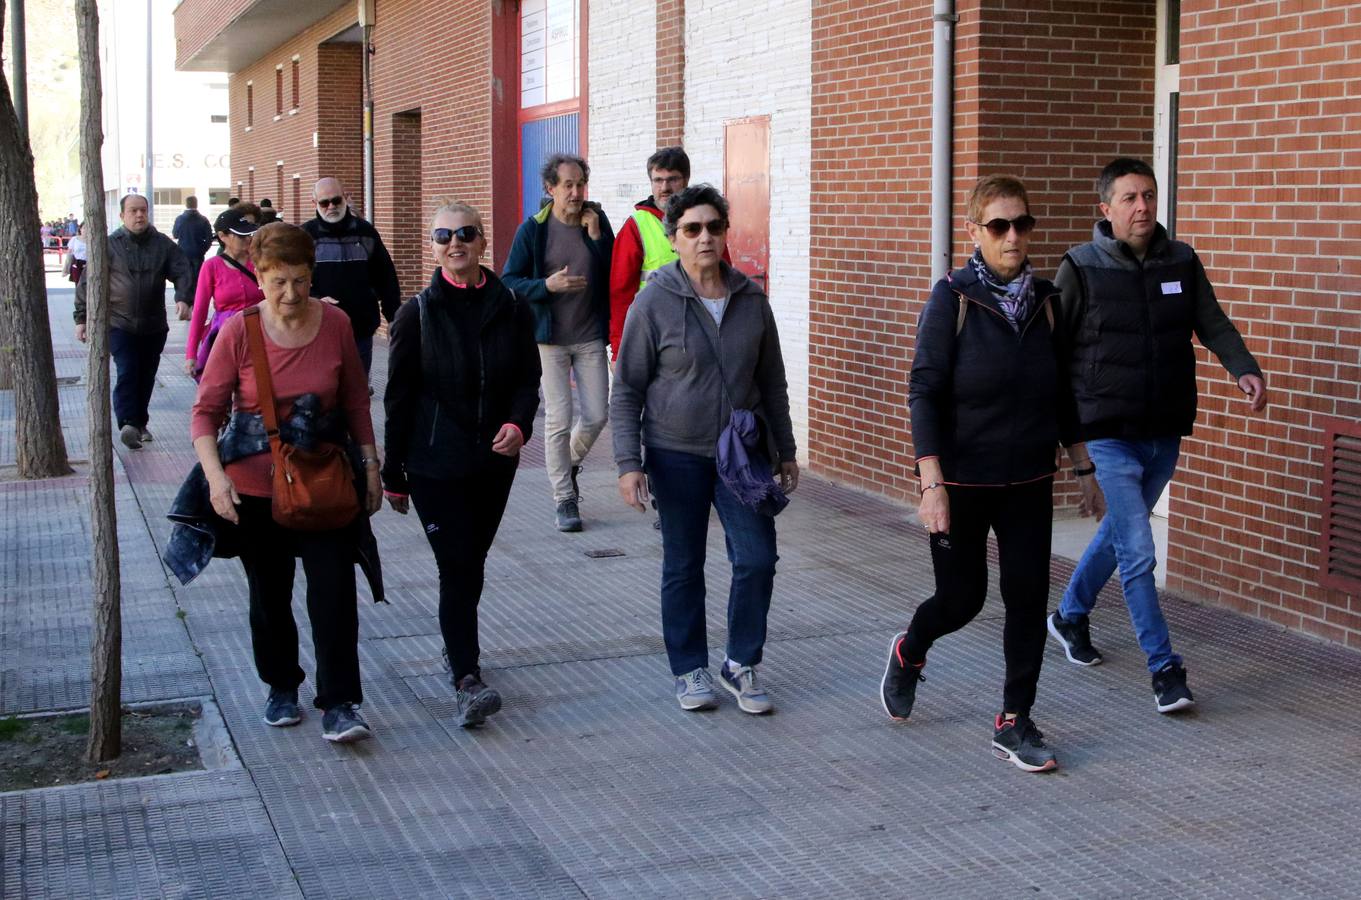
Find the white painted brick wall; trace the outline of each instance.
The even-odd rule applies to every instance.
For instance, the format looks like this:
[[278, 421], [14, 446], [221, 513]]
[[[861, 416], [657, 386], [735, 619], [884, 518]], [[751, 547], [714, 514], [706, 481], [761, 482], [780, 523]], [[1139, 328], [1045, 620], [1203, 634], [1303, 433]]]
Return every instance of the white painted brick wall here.
[[692, 183], [709, 182], [722, 189], [724, 178], [724, 123], [741, 117], [770, 115], [770, 295], [778, 325], [789, 385], [792, 415], [801, 458], [807, 454], [808, 384], [809, 241], [811, 138], [811, 0], [687, 0], [685, 146], [692, 160]]
[[602, 204], [616, 232], [632, 212], [633, 204], [650, 193], [644, 162], [655, 150], [656, 83], [654, 71], [644, 63], [655, 56], [656, 26], [655, 0], [589, 0], [589, 106], [587, 159], [592, 167], [590, 197]]

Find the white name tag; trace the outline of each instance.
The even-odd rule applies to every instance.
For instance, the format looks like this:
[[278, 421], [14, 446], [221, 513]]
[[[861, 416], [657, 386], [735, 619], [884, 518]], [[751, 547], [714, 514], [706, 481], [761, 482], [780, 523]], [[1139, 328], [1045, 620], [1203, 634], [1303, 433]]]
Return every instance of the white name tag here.
[[1161, 290], [1163, 295], [1181, 294], [1182, 290], [1180, 282], [1165, 282], [1161, 284]]

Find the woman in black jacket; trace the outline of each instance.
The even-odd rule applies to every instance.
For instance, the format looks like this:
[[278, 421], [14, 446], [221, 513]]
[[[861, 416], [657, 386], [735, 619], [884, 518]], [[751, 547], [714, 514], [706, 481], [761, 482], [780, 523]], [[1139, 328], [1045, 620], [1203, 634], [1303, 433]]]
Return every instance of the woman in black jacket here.
[[489, 270], [478, 263], [487, 245], [479, 213], [471, 206], [455, 202], [437, 209], [431, 224], [431, 249], [439, 266], [426, 289], [400, 307], [390, 327], [383, 481], [389, 503], [397, 512], [406, 514], [410, 496], [436, 557], [440, 584], [440, 624], [463, 728], [476, 726], [501, 708], [501, 697], [482, 682], [478, 665], [477, 608], [483, 586], [486, 555], [499, 527], [524, 443], [529, 439], [537, 408], [540, 365], [531, 311]]
[[[977, 248], [967, 265], [938, 282], [921, 315], [910, 379], [909, 403], [921, 494], [919, 517], [930, 534], [936, 593], [919, 606], [907, 630], [894, 636], [880, 692], [885, 709], [896, 721], [909, 718], [927, 651], [937, 639], [964, 626], [981, 611], [987, 592], [987, 535], [990, 528], [997, 536], [1001, 594], [1006, 612], [1003, 641], [1006, 666], [1002, 713], [994, 719], [993, 753], [1027, 771], [1047, 771], [1058, 765], [1029, 717], [1042, 662], [1046, 633], [1053, 485], [1062, 386], [1058, 373], [1051, 305], [1058, 293], [1050, 282], [1034, 277], [1025, 252], [1034, 223], [1023, 183], [1009, 176], [988, 176], [979, 182], [969, 199], [967, 229]], [[1083, 512], [1100, 501], [1093, 479], [1085, 476]], [[1084, 447], [1071, 449], [1079, 475], [1089, 470]]]

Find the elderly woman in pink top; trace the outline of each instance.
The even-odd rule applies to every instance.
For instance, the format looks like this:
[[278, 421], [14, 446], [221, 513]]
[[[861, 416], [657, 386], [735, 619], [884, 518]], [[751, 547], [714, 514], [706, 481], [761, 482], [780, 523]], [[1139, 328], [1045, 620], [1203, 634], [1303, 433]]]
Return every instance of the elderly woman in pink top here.
[[[210, 350], [222, 325], [229, 317], [260, 302], [263, 298], [251, 259], [251, 238], [258, 227], [260, 211], [255, 204], [241, 203], [221, 213], [214, 224], [214, 230], [222, 247], [222, 252], [204, 262], [199, 274], [186, 347], [185, 373], [199, 379], [206, 364]], [[213, 310], [211, 319], [207, 316], [210, 302]]]

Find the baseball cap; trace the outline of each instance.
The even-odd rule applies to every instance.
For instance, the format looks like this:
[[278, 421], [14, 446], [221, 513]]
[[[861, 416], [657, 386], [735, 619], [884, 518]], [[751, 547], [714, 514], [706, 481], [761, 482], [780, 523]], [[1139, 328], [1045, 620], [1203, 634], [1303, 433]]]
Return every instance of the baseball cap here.
[[214, 232], [229, 232], [241, 236], [248, 236], [254, 233], [259, 226], [245, 217], [253, 213], [253, 210], [241, 210], [237, 207], [231, 207], [219, 214], [214, 224]]

